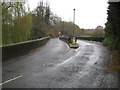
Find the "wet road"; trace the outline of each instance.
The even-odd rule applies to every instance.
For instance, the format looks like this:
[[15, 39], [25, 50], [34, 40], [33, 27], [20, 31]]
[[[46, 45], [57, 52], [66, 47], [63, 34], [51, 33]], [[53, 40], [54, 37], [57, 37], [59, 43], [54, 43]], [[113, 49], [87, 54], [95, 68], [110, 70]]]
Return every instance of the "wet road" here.
[[3, 85], [3, 88], [117, 88], [118, 86], [118, 82], [117, 73], [115, 73], [107, 72], [108, 68], [107, 65], [109, 61], [110, 57], [108, 50], [100, 44], [98, 44], [91, 42], [78, 40], [78, 43], [80, 47], [77, 49], [70, 49], [67, 44], [57, 38], [53, 39], [50, 39], [46, 45], [41, 48], [36, 49], [35, 51], [20, 57], [4, 62], [3, 63], [3, 81], [0, 85]]

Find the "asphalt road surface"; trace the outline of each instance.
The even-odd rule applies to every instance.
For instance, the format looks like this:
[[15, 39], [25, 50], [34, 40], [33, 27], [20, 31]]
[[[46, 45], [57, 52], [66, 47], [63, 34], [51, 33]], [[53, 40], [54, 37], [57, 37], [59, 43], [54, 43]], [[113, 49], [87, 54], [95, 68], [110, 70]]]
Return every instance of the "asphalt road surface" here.
[[[113, 72], [108, 72], [108, 65], [110, 57], [109, 51], [101, 44], [98, 44], [94, 42], [84, 41], [78, 40], [79, 48], [75, 49], [73, 49], [69, 48], [67, 44], [57, 38], [53, 38], [55, 39], [50, 39], [46, 45], [42, 47], [30, 52], [30, 53], [20, 57], [12, 59], [8, 61], [3, 62], [3, 80], [0, 84], [4, 88], [117, 88], [118, 86], [118, 74]], [[18, 53], [17, 50], [16, 53]]]

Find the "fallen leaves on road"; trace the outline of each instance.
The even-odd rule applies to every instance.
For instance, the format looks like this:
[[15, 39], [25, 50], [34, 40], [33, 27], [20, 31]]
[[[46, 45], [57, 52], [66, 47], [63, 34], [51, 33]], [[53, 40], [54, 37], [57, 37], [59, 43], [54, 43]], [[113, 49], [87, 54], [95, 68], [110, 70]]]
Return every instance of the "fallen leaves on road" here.
[[111, 72], [116, 71], [120, 71], [120, 66], [118, 65], [116, 65], [108, 64], [109, 68], [110, 66], [110, 71], [113, 71]]

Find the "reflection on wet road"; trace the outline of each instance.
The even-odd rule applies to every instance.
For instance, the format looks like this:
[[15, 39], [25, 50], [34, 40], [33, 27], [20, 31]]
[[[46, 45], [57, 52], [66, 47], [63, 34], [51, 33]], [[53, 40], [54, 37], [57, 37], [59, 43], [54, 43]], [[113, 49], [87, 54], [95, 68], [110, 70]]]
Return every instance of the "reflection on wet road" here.
[[41, 48], [40, 48], [33, 52], [17, 58], [4, 62], [3, 63], [3, 82], [0, 84], [3, 85], [3, 88], [113, 88], [118, 87], [118, 82], [117, 73], [115, 73], [107, 72], [108, 67], [107, 67], [110, 57], [108, 50], [100, 44], [98, 44], [91, 42], [78, 40], [79, 48], [75, 49], [70, 49], [66, 43], [62, 41], [57, 38], [53, 39], [50, 39], [50, 40], [46, 45]]

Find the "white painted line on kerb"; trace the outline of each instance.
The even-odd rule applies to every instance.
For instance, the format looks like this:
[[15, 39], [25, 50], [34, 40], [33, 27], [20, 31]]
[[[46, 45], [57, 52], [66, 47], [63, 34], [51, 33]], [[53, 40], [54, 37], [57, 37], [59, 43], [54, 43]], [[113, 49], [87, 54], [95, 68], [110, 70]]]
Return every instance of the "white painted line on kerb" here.
[[0, 86], [4, 84], [8, 83], [12, 81], [22, 77], [24, 75], [20, 75], [20, 76], [14, 78], [6, 81], [2, 83], [0, 83]]

